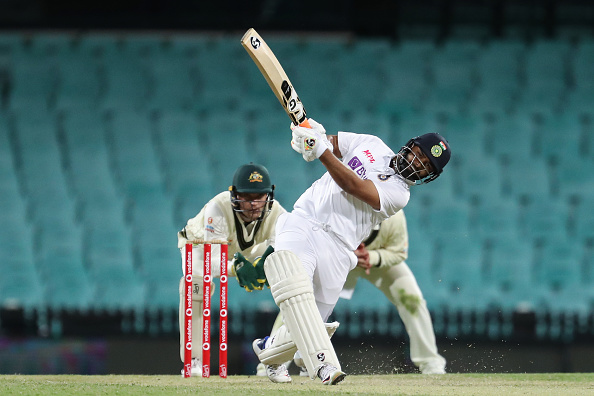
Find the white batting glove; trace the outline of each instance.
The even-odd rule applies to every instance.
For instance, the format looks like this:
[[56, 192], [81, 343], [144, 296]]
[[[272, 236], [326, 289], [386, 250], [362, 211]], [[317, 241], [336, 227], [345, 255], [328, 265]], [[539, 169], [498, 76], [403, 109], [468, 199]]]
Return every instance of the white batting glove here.
[[305, 161], [310, 162], [321, 156], [326, 149], [332, 150], [332, 146], [327, 138], [325, 129], [322, 125], [311, 119], [308, 120], [312, 128], [309, 128], [292, 125], [292, 138], [291, 145], [294, 150], [302, 155]]

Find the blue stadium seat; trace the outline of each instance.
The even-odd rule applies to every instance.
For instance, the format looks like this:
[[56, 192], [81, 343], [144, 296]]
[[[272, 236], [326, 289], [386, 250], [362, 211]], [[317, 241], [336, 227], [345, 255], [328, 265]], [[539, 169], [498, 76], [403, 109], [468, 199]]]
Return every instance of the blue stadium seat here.
[[446, 232], [455, 235], [468, 235], [471, 228], [470, 210], [467, 204], [463, 202], [446, 202], [442, 204], [431, 205], [427, 212], [427, 219], [428, 221], [426, 230], [435, 240], [448, 239]]
[[[438, 251], [436, 257], [441, 286], [447, 293], [446, 308], [449, 318], [448, 335], [454, 336], [471, 333], [475, 327], [480, 328], [486, 328], [485, 318], [482, 314], [488, 309], [490, 301], [484, 293], [485, 281], [483, 277], [484, 267], [483, 248], [481, 240], [466, 232], [456, 232], [450, 227], [439, 236], [439, 241], [436, 247]], [[480, 313], [473, 318], [475, 312]]]
[[576, 155], [567, 155], [553, 167], [554, 192], [565, 198], [573, 198], [578, 197], [583, 194], [591, 192], [591, 188], [594, 184], [594, 174], [591, 170], [594, 165], [594, 159], [590, 157], [580, 157]]
[[574, 226], [574, 234], [577, 241], [589, 244], [594, 245], [594, 212], [590, 209], [594, 207], [594, 191], [587, 191], [580, 197], [578, 205], [574, 212], [574, 216], [573, 220]]
[[534, 297], [531, 292], [534, 285], [532, 276], [533, 256], [532, 244], [523, 240], [516, 235], [502, 233], [489, 240], [486, 258], [487, 264], [486, 278], [487, 286], [486, 293], [490, 295], [491, 303], [509, 315], [515, 311], [522, 311], [534, 309], [535, 304]]
[[39, 259], [39, 271], [44, 281], [45, 291], [45, 302], [50, 308], [59, 309], [75, 309], [84, 310], [90, 307], [93, 293], [93, 287], [89, 279], [84, 266], [82, 250], [82, 244], [70, 246], [63, 245], [57, 246], [45, 247], [43, 256]]
[[123, 53], [112, 54], [104, 58], [102, 62], [102, 66], [105, 74], [105, 93], [100, 99], [100, 108], [107, 110], [120, 110], [124, 109], [133, 110], [138, 109], [145, 105], [149, 96], [149, 75], [146, 68], [138, 58], [132, 55]]
[[572, 156], [581, 151], [580, 147], [582, 143], [582, 125], [579, 115], [569, 112], [559, 115], [546, 115], [543, 119], [541, 124], [537, 127], [537, 137], [536, 141], [538, 153], [544, 160], [563, 161], [568, 154], [572, 152]]
[[57, 109], [95, 109], [98, 104], [99, 96], [102, 89], [102, 84], [99, 64], [97, 59], [89, 55], [85, 56], [71, 55], [61, 57], [57, 65], [58, 71], [58, 83], [56, 92], [55, 105]]
[[590, 38], [584, 38], [578, 42], [575, 52], [571, 58], [571, 62], [570, 69], [576, 86], [582, 88], [594, 88], [594, 73], [591, 66], [594, 61], [594, 41]]
[[[547, 315], [551, 318], [548, 330], [549, 336], [554, 339], [560, 337], [573, 337], [574, 326], [578, 325], [582, 329], [586, 327], [590, 312], [591, 296], [584, 292], [585, 284], [582, 280], [582, 263], [584, 252], [580, 245], [570, 240], [555, 239], [549, 241], [540, 248], [536, 256], [534, 274], [538, 287], [534, 288], [533, 292], [538, 303], [537, 308], [537, 320]], [[537, 333], [537, 337], [543, 335]]]
[[484, 203], [478, 206], [476, 215], [473, 221], [473, 231], [476, 232], [477, 236], [487, 241], [499, 239], [503, 235], [507, 235], [514, 238], [519, 238], [520, 220], [520, 208], [517, 201], [512, 199], [500, 199]]
[[465, 109], [471, 93], [476, 86], [478, 81], [476, 66], [476, 60], [480, 50], [480, 45], [474, 41], [462, 41], [450, 40], [441, 49], [434, 52], [430, 58], [430, 71], [433, 81], [429, 97], [423, 104], [423, 108], [428, 110], [439, 111], [448, 110], [453, 111]]
[[193, 105], [193, 100], [198, 88], [197, 88], [193, 70], [193, 65], [188, 62], [188, 58], [182, 54], [175, 55], [168, 53], [163, 54], [159, 52], [151, 61], [149, 65], [149, 73], [154, 85], [153, 85], [148, 105], [149, 109], [161, 110], [166, 109], [191, 109]]
[[594, 87], [585, 87], [577, 86], [575, 89], [568, 93], [567, 97], [563, 105], [563, 109], [580, 114], [587, 117], [590, 117], [592, 113], [592, 109], [594, 106]]
[[95, 282], [95, 293], [91, 305], [95, 309], [111, 311], [116, 310], [133, 310], [138, 311], [144, 309], [146, 301], [146, 286], [135, 271], [130, 267], [122, 265], [100, 265], [89, 273]]
[[570, 59], [571, 43], [566, 40], [536, 40], [532, 46], [527, 47], [525, 55], [526, 57], [526, 79], [528, 89], [543, 87], [550, 89], [551, 91], [556, 90], [560, 91], [566, 88], [566, 77], [568, 66], [568, 59]]
[[416, 205], [418, 201], [423, 204], [428, 206], [445, 204], [445, 205], [465, 197], [461, 193], [461, 183], [462, 181], [457, 178], [457, 174], [453, 171], [453, 167], [450, 163], [442, 174], [434, 181], [425, 185], [414, 187], [411, 192], [412, 199], [410, 200], [408, 205]]
[[[501, 162], [502, 167], [503, 185], [504, 196], [523, 202], [530, 202], [542, 199], [547, 199], [552, 193], [552, 178], [550, 164], [542, 158], [531, 158], [523, 156], [504, 156]], [[524, 173], [525, 169], [530, 169], [529, 175]]]
[[123, 219], [118, 222], [84, 224], [84, 252], [88, 267], [94, 270], [100, 267], [115, 266], [119, 266], [132, 268], [134, 264], [133, 255], [133, 242], [129, 230], [124, 223]]
[[594, 77], [591, 65], [594, 60], [594, 40], [583, 38], [579, 42], [571, 60], [570, 70], [574, 83], [574, 89], [570, 92], [568, 97], [564, 104], [566, 109], [583, 114], [591, 114], [594, 106]]
[[[204, 190], [204, 196], [214, 195], [213, 181], [214, 175], [210, 171], [208, 165], [215, 156], [209, 151], [205, 141], [202, 137], [205, 133], [203, 123], [200, 122], [199, 117], [190, 112], [172, 111], [163, 111], [159, 116], [156, 129], [158, 138], [157, 153], [161, 161], [165, 176], [165, 182], [168, 193], [176, 196], [183, 201], [187, 195], [199, 195]], [[201, 202], [194, 202], [198, 206]]]
[[488, 333], [491, 338], [496, 339], [510, 336], [513, 332], [513, 313], [529, 313], [534, 311], [537, 305], [534, 295], [534, 283], [531, 274], [533, 262], [532, 251], [532, 244], [525, 241], [516, 234], [509, 234], [501, 233], [488, 241], [486, 252], [486, 270], [485, 275], [486, 283], [484, 291], [489, 307], [498, 311], [503, 319], [501, 323], [491, 321], [488, 326]]
[[465, 154], [474, 155], [473, 153], [483, 155], [487, 153], [485, 141], [488, 130], [488, 124], [484, 117], [479, 115], [474, 115], [468, 114], [463, 116], [451, 113], [446, 115], [443, 131], [441, 133], [456, 150], [464, 150]]
[[57, 70], [53, 65], [37, 57], [27, 55], [22, 52], [12, 58], [10, 73], [11, 87], [9, 99], [9, 108], [13, 110], [26, 110], [35, 109], [40, 111], [47, 110], [50, 104], [51, 97], [54, 95], [57, 83]]
[[493, 129], [486, 139], [486, 144], [494, 154], [499, 156], [506, 155], [509, 157], [517, 156], [524, 157], [529, 157], [535, 154], [533, 147], [533, 143], [534, 123], [531, 116], [523, 113], [520, 113], [515, 115], [498, 117], [495, 122]]
[[[409, 47], [405, 42], [397, 49], [387, 54], [385, 62], [386, 76], [386, 88], [384, 91], [384, 96], [379, 106], [379, 111], [388, 113], [405, 114], [412, 113], [417, 110], [422, 106], [424, 97], [427, 93], [429, 89], [428, 74], [428, 62], [427, 60], [429, 49], [417, 49]], [[431, 49], [433, 49], [433, 43], [427, 42]]]
[[570, 47], [569, 41], [564, 40], [537, 40], [532, 46], [527, 48], [526, 55], [525, 71], [526, 75], [526, 89], [524, 89], [518, 103], [517, 107], [523, 111], [545, 114], [558, 109], [561, 105], [562, 96], [567, 89], [568, 83], [566, 79]]
[[108, 146], [115, 160], [116, 177], [121, 184], [123, 191], [132, 196], [137, 193], [141, 193], [145, 187], [154, 188], [163, 188], [162, 174], [151, 135], [153, 127], [147, 113], [139, 112], [131, 112], [117, 111], [112, 113], [112, 118], [109, 124]]
[[524, 209], [520, 218], [521, 231], [524, 236], [534, 241], [541, 241], [546, 238], [564, 237], [568, 234], [569, 207], [567, 203], [559, 199], [551, 198], [547, 199], [543, 199], [537, 200], [528, 204]]
[[490, 40], [482, 51], [478, 52], [477, 67], [481, 88], [486, 91], [498, 88], [502, 86], [506, 87], [510, 93], [516, 92], [520, 83], [520, 58], [525, 50], [525, 45], [523, 41], [507, 39], [505, 40]]

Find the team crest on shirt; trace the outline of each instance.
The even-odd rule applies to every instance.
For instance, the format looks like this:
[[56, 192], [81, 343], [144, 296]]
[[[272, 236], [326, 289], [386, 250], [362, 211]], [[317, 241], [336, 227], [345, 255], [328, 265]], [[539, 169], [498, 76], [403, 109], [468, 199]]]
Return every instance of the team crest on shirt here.
[[249, 177], [248, 180], [250, 183], [255, 182], [261, 182], [263, 181], [263, 177], [260, 173], [256, 171], [257, 172], [252, 172]]

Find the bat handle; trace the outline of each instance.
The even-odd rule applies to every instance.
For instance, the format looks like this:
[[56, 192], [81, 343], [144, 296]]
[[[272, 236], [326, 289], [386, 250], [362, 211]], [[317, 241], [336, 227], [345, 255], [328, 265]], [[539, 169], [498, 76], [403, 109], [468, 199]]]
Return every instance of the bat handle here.
[[299, 126], [304, 127], [311, 129], [312, 128], [307, 118], [304, 121], [299, 124]]

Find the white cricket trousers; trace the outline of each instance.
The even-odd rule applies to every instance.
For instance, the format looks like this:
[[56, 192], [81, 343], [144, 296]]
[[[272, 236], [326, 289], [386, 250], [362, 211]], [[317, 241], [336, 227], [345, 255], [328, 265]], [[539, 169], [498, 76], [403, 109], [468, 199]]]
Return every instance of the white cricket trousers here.
[[357, 260], [356, 255], [350, 250], [330, 231], [325, 231], [323, 227], [308, 220], [294, 213], [286, 213], [279, 216], [276, 225], [275, 251], [287, 250], [297, 254], [312, 282], [316, 304], [324, 321], [327, 321], [338, 300], [339, 296], [350, 270], [356, 266]]

